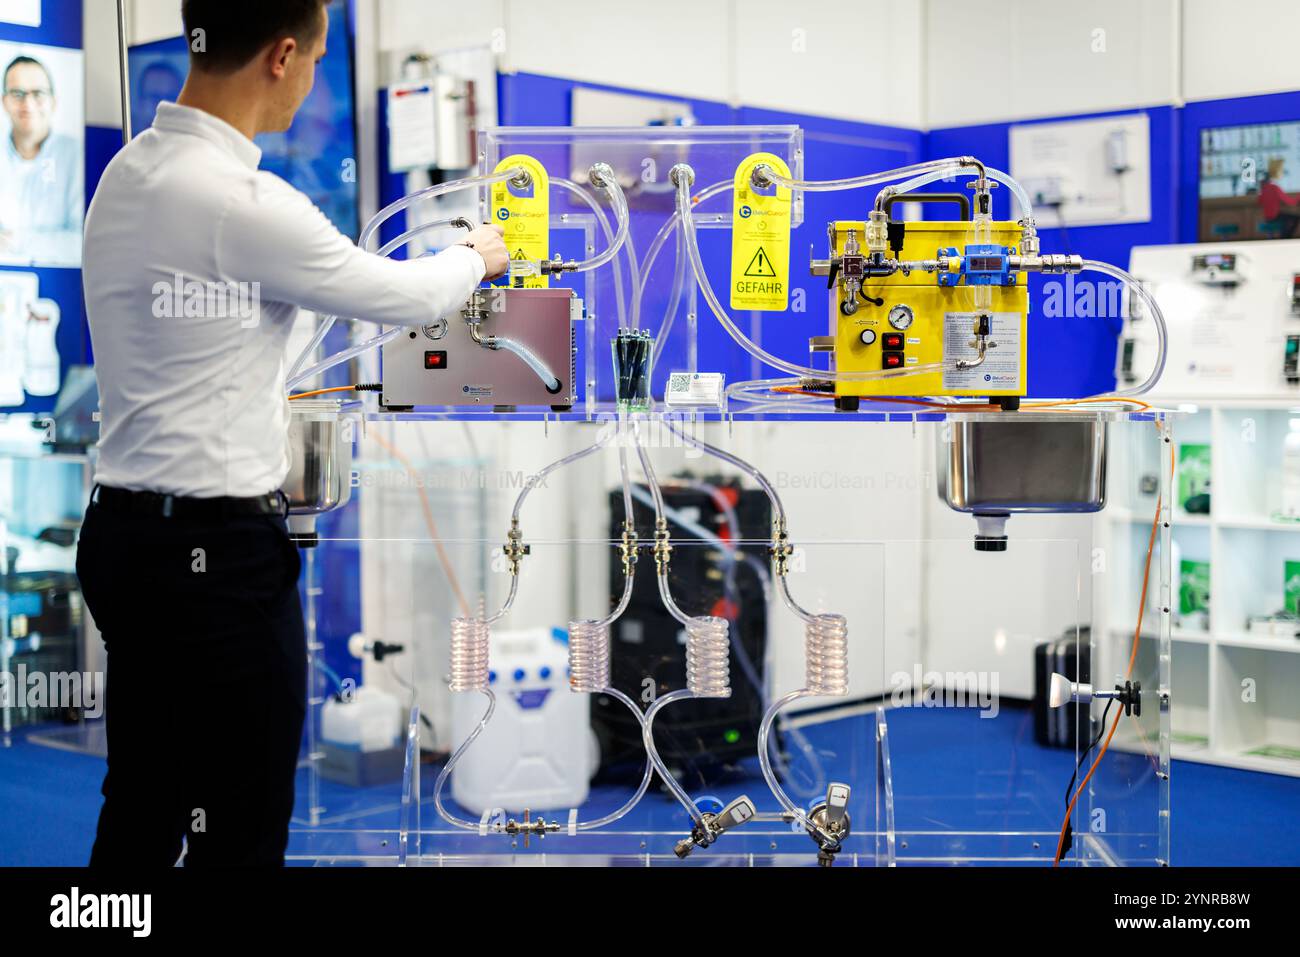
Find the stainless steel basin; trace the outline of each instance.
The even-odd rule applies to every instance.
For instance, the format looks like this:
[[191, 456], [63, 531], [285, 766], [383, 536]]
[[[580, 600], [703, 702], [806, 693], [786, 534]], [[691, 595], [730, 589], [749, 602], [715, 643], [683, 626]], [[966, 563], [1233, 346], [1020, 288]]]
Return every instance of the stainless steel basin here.
[[1041, 513], [1046, 512], [1095, 512], [1104, 507], [1107, 441], [1106, 422], [1091, 416], [1072, 417], [1065, 413], [1049, 418], [1016, 420], [1017, 412], [1005, 419], [952, 421], [945, 424], [947, 435], [940, 439], [939, 493], [950, 508], [965, 512]]
[[348, 417], [341, 414], [339, 402], [299, 400], [291, 404], [291, 418], [288, 435], [289, 439], [290, 469], [281, 488], [289, 500], [291, 532], [306, 544], [314, 540], [314, 516], [345, 506], [351, 493], [352, 449], [351, 426]]
[[1006, 549], [1005, 519], [1015, 513], [1086, 513], [1099, 511], [1105, 506], [1107, 431], [1104, 419], [1085, 413], [1038, 414], [1014, 413], [1005, 417], [948, 421], [940, 430], [937, 485], [940, 497], [953, 510], [975, 514], [980, 522], [975, 546], [980, 550], [997, 551]]

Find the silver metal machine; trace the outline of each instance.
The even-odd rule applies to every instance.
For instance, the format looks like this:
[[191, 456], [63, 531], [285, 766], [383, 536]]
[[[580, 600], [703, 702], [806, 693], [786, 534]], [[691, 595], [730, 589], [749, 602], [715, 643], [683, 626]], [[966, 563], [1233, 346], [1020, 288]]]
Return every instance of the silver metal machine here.
[[549, 406], [556, 410], [568, 410], [576, 400], [574, 323], [583, 318], [583, 303], [570, 288], [490, 287], [477, 290], [460, 314], [449, 316], [393, 339], [383, 346], [383, 386], [381, 404], [391, 410], [430, 405], [477, 406], [500, 409], [521, 406]]

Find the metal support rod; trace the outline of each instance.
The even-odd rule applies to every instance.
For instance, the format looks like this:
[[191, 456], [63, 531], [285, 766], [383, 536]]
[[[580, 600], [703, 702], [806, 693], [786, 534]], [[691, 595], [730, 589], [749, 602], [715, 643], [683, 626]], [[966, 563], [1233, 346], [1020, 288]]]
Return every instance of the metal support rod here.
[[130, 84], [128, 70], [127, 35], [126, 0], [117, 0], [121, 103], [123, 138], [123, 146], [128, 145], [132, 138], [132, 125], [130, 111]]

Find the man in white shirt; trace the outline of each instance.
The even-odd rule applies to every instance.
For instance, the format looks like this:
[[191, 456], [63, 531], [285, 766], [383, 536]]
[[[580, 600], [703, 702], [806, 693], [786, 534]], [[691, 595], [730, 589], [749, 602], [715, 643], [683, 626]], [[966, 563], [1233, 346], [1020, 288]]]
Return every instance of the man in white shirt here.
[[422, 325], [458, 307], [482, 280], [503, 275], [509, 262], [499, 228], [485, 225], [439, 256], [404, 263], [357, 250], [300, 192], [258, 168], [255, 134], [286, 129], [309, 91], [326, 42], [326, 0], [183, 0], [192, 69], [176, 104], [161, 104], [154, 125], [113, 158], [102, 179], [87, 215], [83, 280], [101, 402], [101, 435], [94, 493], [81, 534], [77, 566], [85, 598], [109, 649], [108, 767], [92, 865], [174, 864], [186, 838], [188, 865], [277, 864], [283, 861], [305, 705], [305, 647], [297, 587], [299, 558], [287, 534], [279, 488], [288, 471], [285, 347], [298, 307], [389, 324]]

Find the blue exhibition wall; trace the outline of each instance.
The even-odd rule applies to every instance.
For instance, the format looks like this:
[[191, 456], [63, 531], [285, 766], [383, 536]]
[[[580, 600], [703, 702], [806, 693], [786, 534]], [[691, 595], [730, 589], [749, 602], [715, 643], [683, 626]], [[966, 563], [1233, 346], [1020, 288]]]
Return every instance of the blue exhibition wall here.
[[[1122, 319], [1117, 315], [1097, 318], [1047, 318], [1042, 312], [1043, 284], [1060, 278], [1031, 276], [1031, 324], [1028, 386], [1031, 394], [1042, 397], [1075, 397], [1107, 391], [1115, 386], [1116, 345]], [[1150, 128], [1151, 214], [1150, 222], [1126, 224], [1039, 230], [1043, 252], [1071, 253], [1127, 268], [1132, 246], [1179, 242], [1179, 137], [1180, 111], [1170, 106], [1137, 111], [1147, 114]], [[973, 153], [995, 169], [1009, 170], [1009, 135], [1012, 125], [1124, 115], [1116, 112], [1051, 118], [1047, 120], [989, 124], [933, 130], [927, 135], [927, 159]], [[995, 191], [995, 215], [1000, 218], [1011, 216], [1007, 189]], [[1194, 217], [1196, 182], [1192, 183], [1192, 213]]]
[[[82, 303], [80, 269], [70, 265], [51, 266], [36, 262], [20, 262], [24, 247], [21, 239], [13, 254], [0, 263], [0, 280], [17, 278], [12, 273], [35, 275], [38, 298], [52, 300], [58, 304], [60, 316], [55, 342], [60, 358], [60, 383], [66, 374], [68, 366], [88, 361], [89, 343]], [[82, 0], [42, 0], [38, 25], [0, 22], [0, 48], [3, 52], [2, 70], [16, 55], [30, 56], [42, 62], [55, 60], [78, 61], [75, 68], [80, 73], [83, 44]], [[0, 332], [0, 348], [23, 348], [23, 328], [27, 320], [25, 304], [14, 301], [9, 302], [13, 313], [0, 302], [0, 320], [6, 325]], [[0, 407], [0, 412], [46, 412], [54, 407], [56, 395], [33, 395], [23, 391], [21, 404]], [[59, 108], [71, 108], [83, 113], [82, 91], [58, 88]], [[9, 116], [0, 114], [0, 136], [10, 137], [12, 128]], [[86, 202], [90, 195], [89, 162], [87, 166]], [[89, 141], [84, 154], [90, 155]]]
[[[500, 119], [503, 126], [571, 125], [572, 121], [572, 93], [581, 87], [673, 100], [688, 106], [698, 125], [797, 125], [804, 130], [805, 175], [812, 178], [829, 178], [918, 161], [923, 156], [924, 135], [917, 130], [850, 122], [660, 94], [524, 73], [500, 76], [498, 86]], [[808, 337], [827, 332], [825, 281], [808, 276], [808, 254], [825, 255], [825, 223], [847, 215], [844, 194], [809, 193], [805, 197], [805, 220], [792, 236], [790, 281], [792, 293], [805, 290], [806, 312], [738, 314], [735, 318], [765, 349], [797, 362], [809, 362]], [[734, 347], [702, 301], [698, 304], [701, 368], [725, 373], [728, 381], [762, 377], [773, 373]], [[648, 281], [643, 308], [644, 322], [653, 329], [666, 310], [674, 260], [671, 243], [657, 260]], [[729, 233], [706, 229], [701, 232], [701, 248], [706, 270], [712, 276], [727, 276], [730, 270]], [[662, 378], [675, 368], [685, 368], [685, 338], [675, 333], [656, 363], [655, 391], [662, 388]], [[654, 234], [636, 232], [633, 237], [639, 254], [645, 252]], [[600, 319], [598, 341], [618, 323], [613, 316]], [[719, 197], [710, 208], [726, 209], [726, 198]], [[714, 284], [726, 304], [725, 286]], [[608, 292], [600, 292], [608, 304]]]
[[[499, 77], [501, 125], [568, 125], [571, 121], [571, 94], [575, 88], [590, 87], [678, 100], [690, 105], [698, 123], [755, 124], [797, 124], [805, 130], [805, 174], [819, 180], [958, 154], [976, 154], [996, 168], [1008, 168], [1010, 128], [1016, 125], [1145, 113], [1150, 123], [1151, 219], [1143, 223], [1040, 230], [1043, 250], [1074, 253], [1127, 268], [1133, 246], [1196, 242], [1200, 135], [1204, 128], [1229, 125], [1300, 120], [1300, 91], [1135, 110], [1055, 116], [1016, 123], [1004, 122], [919, 131], [687, 99], [530, 74], [515, 74]], [[1030, 395], [1064, 397], [1092, 394], [1113, 388], [1119, 316], [1092, 318], [1047, 318], [1037, 307], [1032, 315], [1029, 380]], [[807, 337], [824, 331], [825, 293], [820, 283], [809, 281], [803, 266], [809, 243], [821, 255], [826, 221], [864, 215], [855, 194], [806, 194], [805, 222], [792, 242], [791, 285], [808, 290], [808, 315], [763, 314], [761, 323], [762, 343], [772, 351], [799, 362], [807, 357]], [[763, 372], [731, 348], [712, 352], [732, 357], [723, 369], [729, 378], [752, 377]], [[725, 244], [712, 237], [703, 240], [707, 268], [726, 275]], [[724, 333], [706, 316], [700, 323], [701, 354]], [[1032, 303], [1042, 303], [1044, 277], [1031, 278]], [[998, 215], [1009, 214], [1005, 189], [995, 202]]]

